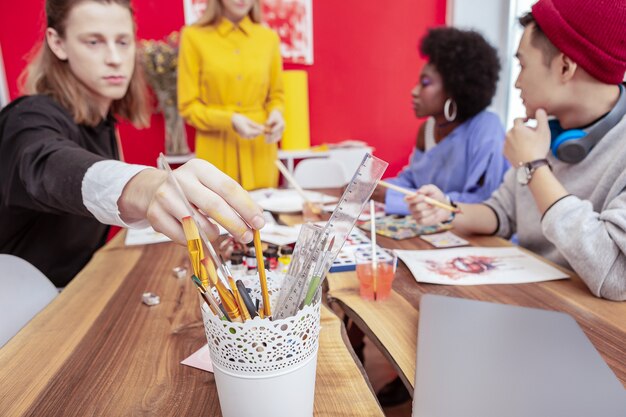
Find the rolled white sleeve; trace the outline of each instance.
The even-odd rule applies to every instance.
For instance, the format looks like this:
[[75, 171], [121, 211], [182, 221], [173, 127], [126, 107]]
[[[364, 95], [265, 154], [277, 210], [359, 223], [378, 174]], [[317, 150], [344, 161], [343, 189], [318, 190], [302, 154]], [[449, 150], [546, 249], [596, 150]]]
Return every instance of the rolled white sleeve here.
[[154, 168], [149, 166], [128, 164], [120, 161], [112, 160], [105, 160], [93, 164], [86, 172], [82, 182], [81, 189], [83, 202], [88, 211], [93, 214], [96, 219], [102, 223], [112, 225], [128, 228], [143, 228], [149, 226], [148, 220], [143, 220], [127, 224], [121, 219], [118, 205], [118, 201], [126, 184], [137, 174], [142, 171], [149, 168]]

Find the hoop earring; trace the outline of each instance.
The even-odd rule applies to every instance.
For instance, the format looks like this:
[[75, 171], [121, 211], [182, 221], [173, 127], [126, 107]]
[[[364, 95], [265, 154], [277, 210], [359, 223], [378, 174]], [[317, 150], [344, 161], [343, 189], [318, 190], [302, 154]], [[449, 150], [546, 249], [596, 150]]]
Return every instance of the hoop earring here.
[[[445, 101], [444, 108], [444, 115], [445, 119], [449, 122], [451, 122], [455, 120], [457, 115], [457, 106], [455, 101], [454, 101], [450, 98], [449, 98]], [[452, 106], [452, 114], [450, 113], [450, 109]]]

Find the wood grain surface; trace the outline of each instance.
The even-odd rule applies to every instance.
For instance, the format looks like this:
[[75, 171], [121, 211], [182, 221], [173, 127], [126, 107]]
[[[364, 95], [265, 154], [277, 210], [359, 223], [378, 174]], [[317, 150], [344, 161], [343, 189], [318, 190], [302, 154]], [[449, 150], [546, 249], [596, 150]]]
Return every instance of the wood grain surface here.
[[[58, 297], [0, 350], [0, 416], [131, 416], [138, 415], [161, 416], [221, 416], [214, 377], [212, 373], [181, 365], [181, 361], [206, 343], [197, 293], [189, 279], [176, 279], [172, 273], [172, 267], [188, 265], [186, 248], [170, 243], [124, 248], [122, 236], [118, 236], [96, 254], [86, 267]], [[329, 310], [324, 309], [318, 359], [315, 405], [315, 416], [383, 416], [382, 412], [362, 368], [346, 344], [345, 330], [340, 320]], [[140, 302], [144, 291], [153, 292], [160, 296], [160, 304], [149, 307]]]
[[[428, 293], [564, 312], [573, 316], [604, 359], [626, 388], [626, 303], [609, 301], [594, 297], [579, 277], [571, 272], [559, 267], [570, 275], [571, 279], [536, 283], [505, 285], [449, 286], [422, 283], [418, 283], [404, 264], [400, 261], [394, 282], [391, 298], [384, 302], [370, 302], [361, 300], [358, 294], [358, 283], [354, 271], [328, 275], [328, 297], [331, 303], [337, 303], [390, 360], [411, 393], [414, 382], [417, 329], [421, 296]], [[378, 236], [378, 245], [395, 249], [434, 249], [429, 244], [418, 238], [397, 241]], [[509, 242], [493, 237], [474, 237], [462, 236], [476, 246], [510, 246]]]

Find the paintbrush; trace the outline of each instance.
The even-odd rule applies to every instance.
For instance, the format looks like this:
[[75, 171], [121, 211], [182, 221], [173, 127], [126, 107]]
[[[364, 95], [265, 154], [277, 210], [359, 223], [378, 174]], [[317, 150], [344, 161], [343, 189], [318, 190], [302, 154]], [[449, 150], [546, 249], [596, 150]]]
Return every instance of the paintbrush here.
[[[457, 207], [443, 203], [439, 201], [427, 196], [423, 196], [425, 202], [429, 204], [452, 212], [457, 213], [461, 213], [461, 210]], [[413, 196], [418, 192], [414, 191], [396, 185], [382, 180], [377, 183], [384, 187], [388, 188], [406, 195]]]
[[310, 305], [314, 298], [314, 297], [318, 290], [321, 283], [322, 278], [326, 273], [325, 269], [330, 261], [330, 257], [332, 254], [332, 249], [334, 245], [335, 237], [333, 236], [325, 252], [320, 256], [320, 260], [316, 266], [308, 288], [301, 307], [306, 305]]
[[202, 284], [202, 283], [198, 277], [192, 274], [192, 280], [204, 300], [214, 313], [223, 320], [230, 321], [226, 312], [224, 311], [222, 306], [218, 304], [218, 303], [213, 296]]
[[165, 169], [168, 174], [168, 178], [174, 186], [178, 193], [180, 198], [183, 202], [188, 212], [189, 216], [191, 216], [199, 233], [201, 239], [209, 253], [213, 261], [224, 277], [227, 275], [221, 262], [215, 250], [209, 240], [204, 231], [200, 226], [201, 223], [200, 214], [196, 209], [195, 211], [184, 193], [171, 168], [165, 159], [165, 156], [161, 153], [159, 156], [158, 161], [159, 165]]
[[217, 291], [229, 317], [234, 321], [241, 321], [241, 314], [235, 297], [225, 285], [218, 279], [214, 264], [209, 258], [204, 258], [201, 262], [203, 267], [207, 269], [210, 281]]
[[201, 260], [204, 256], [202, 245], [197, 227], [190, 216], [182, 218], [182, 224], [184, 233], [187, 240], [187, 245], [193, 271], [195, 275], [202, 278], [202, 284], [206, 287], [208, 287], [208, 282], [201, 272]]

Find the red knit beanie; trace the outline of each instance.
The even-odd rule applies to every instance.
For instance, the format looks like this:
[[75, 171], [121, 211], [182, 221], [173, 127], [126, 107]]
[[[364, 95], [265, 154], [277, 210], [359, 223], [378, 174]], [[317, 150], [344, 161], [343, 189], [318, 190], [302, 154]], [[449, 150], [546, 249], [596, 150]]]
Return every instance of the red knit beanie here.
[[626, 69], [626, 0], [540, 0], [532, 6], [532, 14], [538, 25], [548, 38], [557, 48], [583, 68], [591, 75], [597, 79], [608, 84], [617, 84], [622, 83]]

